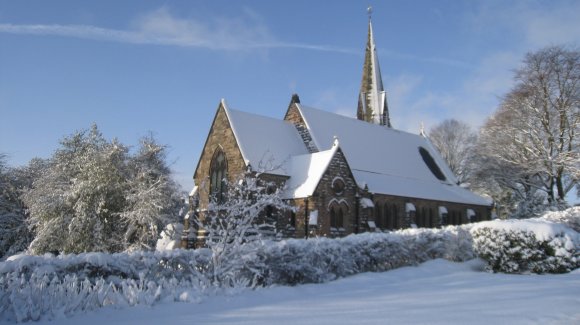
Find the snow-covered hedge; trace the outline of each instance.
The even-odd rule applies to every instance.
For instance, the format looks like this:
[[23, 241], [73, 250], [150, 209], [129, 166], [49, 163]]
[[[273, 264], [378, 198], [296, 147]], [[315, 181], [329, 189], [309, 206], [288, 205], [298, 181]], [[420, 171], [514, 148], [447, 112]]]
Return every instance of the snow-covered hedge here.
[[206, 295], [224, 290], [228, 291], [263, 285], [323, 282], [366, 271], [383, 271], [407, 265], [415, 265], [433, 258], [445, 258], [458, 261], [474, 258], [468, 228], [449, 227], [445, 229], [419, 229], [388, 233], [369, 233], [349, 236], [341, 239], [313, 238], [306, 240], [293, 239], [276, 242], [258, 241], [234, 247], [234, 257], [228, 264], [213, 268], [211, 250], [177, 250], [157, 252], [141, 252], [112, 254], [98, 253], [55, 256], [16, 256], [0, 264], [0, 320], [24, 321], [58, 317], [106, 306], [121, 306], [141, 304], [151, 305], [160, 300], [187, 301], [201, 299]]
[[[362, 272], [373, 271], [384, 271], [404, 266], [415, 265], [431, 259], [440, 258], [456, 261], [463, 261], [473, 258], [478, 254], [489, 262], [491, 270], [505, 272], [565, 272], [579, 267], [578, 247], [580, 242], [578, 233], [566, 226], [574, 223], [578, 215], [575, 211], [566, 211], [558, 215], [528, 220], [496, 221], [460, 226], [452, 226], [441, 229], [410, 229], [389, 233], [365, 233], [338, 239], [319, 238], [272, 241], [259, 240], [229, 247], [226, 259], [216, 259], [213, 251], [209, 249], [122, 253], [115, 254], [91, 253], [74, 255], [16, 256], [0, 264], [0, 320], [25, 321], [69, 315], [106, 306], [151, 305], [161, 300], [182, 301], [196, 301], [215, 293], [228, 293], [258, 286], [299, 284], [324, 282]], [[563, 225], [548, 220], [564, 221]]]
[[[482, 258], [488, 262], [488, 269], [495, 272], [516, 273], [564, 273], [580, 267], [580, 256], [578, 252], [580, 245], [580, 238], [579, 233], [565, 225], [552, 222], [543, 218], [523, 220], [499, 220], [479, 223], [470, 230], [473, 238], [475, 252]], [[553, 217], [566, 214], [566, 212], [553, 213]]]
[[289, 240], [278, 242], [263, 246], [264, 264], [268, 266], [267, 270], [264, 274], [264, 279], [267, 284], [290, 284], [323, 282], [358, 273], [371, 271], [376, 272], [394, 269], [402, 266], [415, 265], [431, 259], [442, 258], [457, 261], [464, 261], [474, 257], [471, 240], [468, 229], [464, 227], [448, 227], [444, 229], [410, 229], [386, 234], [382, 233], [367, 233], [349, 236], [339, 239], [320, 238], [307, 240]]
[[548, 212], [543, 215], [542, 219], [558, 223], [564, 224], [573, 229], [577, 232], [580, 232], [580, 207], [573, 207], [563, 211], [555, 212]]
[[150, 305], [161, 299], [190, 300], [204, 292], [210, 285], [204, 281], [210, 258], [207, 250], [173, 250], [175, 251], [120, 253], [116, 254], [94, 253], [62, 255], [57, 257], [48, 254], [44, 256], [34, 256], [22, 255], [11, 257], [8, 261], [0, 263], [0, 321], [4, 320], [21, 321], [38, 320], [41, 316], [49, 319], [63, 315], [68, 315], [109, 305], [120, 306], [143, 304]]

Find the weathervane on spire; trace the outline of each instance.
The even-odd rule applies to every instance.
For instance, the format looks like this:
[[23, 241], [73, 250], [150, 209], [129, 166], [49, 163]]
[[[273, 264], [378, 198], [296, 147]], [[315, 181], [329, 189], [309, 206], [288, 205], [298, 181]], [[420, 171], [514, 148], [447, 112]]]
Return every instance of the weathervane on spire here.
[[372, 6], [368, 6], [367, 11], [369, 19], [370, 21], [372, 14], [373, 10]]

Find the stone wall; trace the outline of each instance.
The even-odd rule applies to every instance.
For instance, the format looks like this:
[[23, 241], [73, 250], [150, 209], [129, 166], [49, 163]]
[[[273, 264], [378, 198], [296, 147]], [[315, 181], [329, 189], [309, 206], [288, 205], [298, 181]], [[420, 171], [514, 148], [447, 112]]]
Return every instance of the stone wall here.
[[[318, 226], [312, 230], [313, 234], [324, 236], [335, 237], [357, 232], [361, 231], [360, 226], [361, 220], [359, 215], [358, 220], [359, 225], [357, 227], [357, 215], [356, 198], [357, 186], [344, 155], [341, 149], [339, 148], [332, 159], [326, 171], [323, 175], [313, 195], [310, 199], [313, 204], [312, 208], [318, 211]], [[342, 229], [335, 228], [331, 230], [330, 217], [330, 208], [333, 204], [345, 206], [344, 212], [343, 225]], [[332, 185], [336, 182], [344, 182], [344, 187], [340, 192]]]
[[304, 143], [310, 153], [318, 152], [320, 150], [316, 146], [309, 132], [296, 104], [292, 103], [289, 107], [284, 118], [284, 120], [288, 121], [294, 124]]
[[[396, 228], [405, 228], [410, 226], [410, 224], [414, 224], [420, 227], [439, 227], [442, 222], [439, 207], [444, 206], [448, 212], [446, 225], [469, 223], [467, 213], [467, 209], [472, 209], [477, 214], [473, 221], [491, 220], [491, 207], [469, 205], [449, 202], [428, 200], [387, 195], [383, 194], [371, 194], [369, 197], [373, 202], [375, 206], [373, 209], [373, 219], [378, 226], [382, 223], [377, 220], [376, 212], [383, 214], [385, 206], [391, 208], [390, 212], [393, 213], [393, 206], [396, 207]], [[412, 203], [416, 209], [415, 213], [407, 213], [406, 208], [406, 203]], [[383, 225], [383, 230], [388, 228]]]
[[240, 175], [246, 170], [246, 166], [226, 114], [225, 110], [221, 104], [220, 104], [205, 144], [194, 175], [194, 181], [199, 189], [199, 208], [203, 210], [207, 206], [209, 194], [209, 178], [211, 161], [216, 150], [221, 149], [225, 153], [227, 161], [227, 171], [228, 181], [232, 181]]

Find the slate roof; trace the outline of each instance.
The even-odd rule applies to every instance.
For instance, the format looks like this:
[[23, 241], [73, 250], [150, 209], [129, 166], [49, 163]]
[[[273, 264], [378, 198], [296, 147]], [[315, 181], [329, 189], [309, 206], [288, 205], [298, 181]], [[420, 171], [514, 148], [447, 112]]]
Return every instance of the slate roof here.
[[[367, 185], [370, 192], [406, 197], [479, 205], [490, 205], [487, 200], [457, 185], [455, 178], [441, 157], [428, 140], [422, 136], [397, 130], [297, 104], [300, 113], [319, 152], [309, 153], [301, 137], [292, 123], [285, 121], [230, 109], [222, 102], [246, 164], [250, 163], [254, 171], [289, 176], [284, 197], [297, 198], [311, 196], [339, 146], [343, 152], [359, 187], [363, 188]], [[439, 180], [427, 165], [419, 152], [419, 148], [423, 148], [429, 153], [444, 175], [446, 180]]]
[[272, 174], [289, 176], [287, 169], [290, 159], [294, 156], [307, 154], [308, 151], [292, 123], [282, 120], [230, 109], [224, 100], [221, 101], [237, 141], [246, 165], [251, 164], [253, 170], [261, 172], [267, 172]]

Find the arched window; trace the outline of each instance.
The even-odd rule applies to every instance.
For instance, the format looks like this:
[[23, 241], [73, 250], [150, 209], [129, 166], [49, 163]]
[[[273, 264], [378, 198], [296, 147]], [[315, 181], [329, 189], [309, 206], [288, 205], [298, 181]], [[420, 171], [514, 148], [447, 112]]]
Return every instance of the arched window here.
[[376, 226], [380, 229], [383, 229], [385, 225], [383, 223], [381, 209], [380, 203], [378, 202], [376, 202], [374, 203], [375, 207], [374, 214]]
[[291, 210], [290, 213], [289, 223], [290, 227], [295, 228], [296, 228], [296, 214], [295, 212]]
[[383, 207], [383, 224], [385, 228], [391, 230], [393, 229], [393, 225], [392, 214], [389, 207], [387, 203], [385, 203]]
[[[426, 228], [427, 226], [427, 209], [424, 208], [426, 207], [422, 207], [420, 211], [421, 211], [417, 216], [417, 227], [422, 228]], [[417, 212], [419, 212], [418, 210]]]
[[337, 215], [336, 206], [334, 205], [333, 204], [330, 208], [330, 224], [331, 228], [337, 228]]
[[398, 216], [398, 211], [397, 206], [398, 205], [394, 204], [392, 206], [393, 227], [393, 229], [398, 229], [400, 228]]
[[225, 199], [227, 188], [227, 160], [225, 155], [223, 151], [218, 148], [214, 154], [211, 162], [210, 169], [210, 194], [213, 200], [222, 203]]
[[346, 214], [348, 210], [347, 206], [343, 204], [337, 204], [335, 203], [330, 206], [330, 227], [339, 230], [344, 227], [344, 219]]

